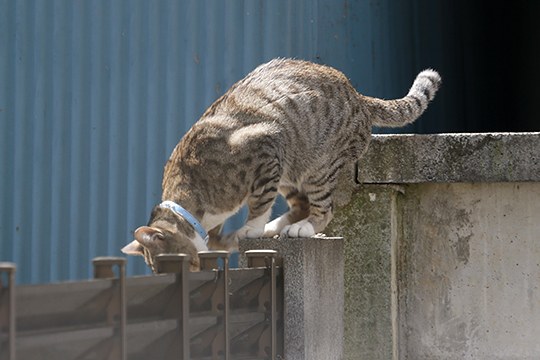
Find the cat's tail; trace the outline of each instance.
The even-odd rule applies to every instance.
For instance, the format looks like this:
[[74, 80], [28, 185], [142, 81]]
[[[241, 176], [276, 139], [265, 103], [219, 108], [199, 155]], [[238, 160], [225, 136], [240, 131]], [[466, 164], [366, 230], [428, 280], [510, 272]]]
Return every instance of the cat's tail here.
[[404, 126], [413, 122], [425, 111], [429, 103], [434, 97], [442, 82], [439, 74], [431, 69], [427, 69], [419, 73], [408, 93], [404, 98], [395, 100], [384, 100], [370, 97], [368, 102], [374, 126], [387, 127], [399, 127]]

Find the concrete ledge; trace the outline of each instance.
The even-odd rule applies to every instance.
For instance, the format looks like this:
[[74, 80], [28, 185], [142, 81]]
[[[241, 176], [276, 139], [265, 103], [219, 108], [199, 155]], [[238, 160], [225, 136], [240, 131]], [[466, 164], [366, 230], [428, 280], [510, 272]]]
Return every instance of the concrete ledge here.
[[359, 162], [358, 181], [364, 183], [418, 183], [435, 182], [442, 183], [465, 182], [517, 182], [540, 181], [540, 133], [502, 133], [468, 134], [410, 135], [374, 135], [367, 153]]
[[428, 359], [458, 360], [463, 358], [483, 360], [540, 359], [540, 349], [536, 336], [540, 331], [539, 283], [540, 275], [540, 244], [538, 240], [540, 224], [537, 220], [540, 209], [540, 133], [495, 133], [491, 134], [375, 135], [365, 157], [359, 160], [357, 180], [364, 185], [354, 188], [349, 203], [336, 210], [335, 216], [325, 233], [345, 237], [345, 325], [344, 360]]
[[311, 238], [290, 238], [248, 239], [240, 241], [240, 251], [260, 249], [268, 249], [277, 250], [283, 258], [284, 268], [284, 313], [285, 359], [298, 360], [343, 360], [343, 315], [344, 293], [344, 245], [343, 238], [313, 237]]

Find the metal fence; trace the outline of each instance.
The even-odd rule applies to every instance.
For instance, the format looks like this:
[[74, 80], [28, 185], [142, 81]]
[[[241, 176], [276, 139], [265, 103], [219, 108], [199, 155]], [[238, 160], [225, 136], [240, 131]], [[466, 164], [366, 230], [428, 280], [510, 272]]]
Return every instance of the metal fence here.
[[95, 280], [38, 285], [15, 286], [15, 265], [11, 263], [0, 263], [0, 360], [76, 359], [81, 360], [100, 359], [280, 359], [283, 355], [283, 272], [278, 263], [277, 252], [270, 250], [246, 251], [248, 269], [228, 269], [228, 252], [218, 251], [200, 253], [201, 272], [189, 272], [189, 260], [187, 255], [158, 255], [159, 275], [125, 277], [125, 258], [107, 257], [93, 259]]

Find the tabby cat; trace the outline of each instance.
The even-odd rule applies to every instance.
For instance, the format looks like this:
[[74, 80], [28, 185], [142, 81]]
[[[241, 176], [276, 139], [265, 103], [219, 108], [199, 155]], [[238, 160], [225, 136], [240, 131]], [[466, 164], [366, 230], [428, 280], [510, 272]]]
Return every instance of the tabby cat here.
[[[370, 140], [372, 126], [397, 127], [411, 123], [421, 115], [435, 95], [441, 82], [440, 76], [434, 70], [425, 70], [417, 76], [407, 96], [397, 100], [384, 100], [361, 95], [352, 86], [344, 74], [330, 67], [299, 60], [276, 59], [260, 66], [234, 85], [220, 98], [212, 104], [176, 146], [164, 169], [162, 202], [153, 209], [148, 225], [140, 227], [134, 233], [135, 240], [121, 250], [126, 253], [143, 255], [148, 265], [155, 271], [155, 256], [161, 253], [186, 253], [191, 255], [191, 269], [196, 270], [200, 263], [196, 252], [210, 248], [234, 249], [242, 238], [271, 237], [280, 234], [291, 237], [309, 237], [323, 230], [332, 218], [335, 202], [334, 196], [340, 174], [347, 170], [365, 151]], [[233, 234], [221, 237], [218, 233], [222, 223], [245, 204], [249, 207], [246, 224]], [[278, 193], [285, 197], [290, 208], [287, 213], [270, 222], [271, 209]], [[211, 231], [209, 244], [208, 239], [206, 231]]]

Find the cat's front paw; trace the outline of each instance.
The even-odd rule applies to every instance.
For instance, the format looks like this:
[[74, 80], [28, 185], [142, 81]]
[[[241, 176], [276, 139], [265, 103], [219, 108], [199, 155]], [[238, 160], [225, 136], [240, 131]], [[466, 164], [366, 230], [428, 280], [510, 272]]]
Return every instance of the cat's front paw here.
[[283, 228], [288, 225], [290, 224], [287, 214], [281, 216], [266, 224], [264, 228], [264, 232], [263, 236], [266, 237], [272, 237], [276, 235], [279, 235]]
[[316, 234], [313, 225], [307, 220], [302, 220], [298, 222], [291, 225], [287, 225], [282, 229], [281, 234], [291, 237], [310, 237]]
[[253, 239], [262, 237], [264, 233], [264, 229], [252, 227], [248, 225], [244, 225], [243, 227], [239, 229], [236, 233], [236, 235], [239, 240], [246, 239]]

